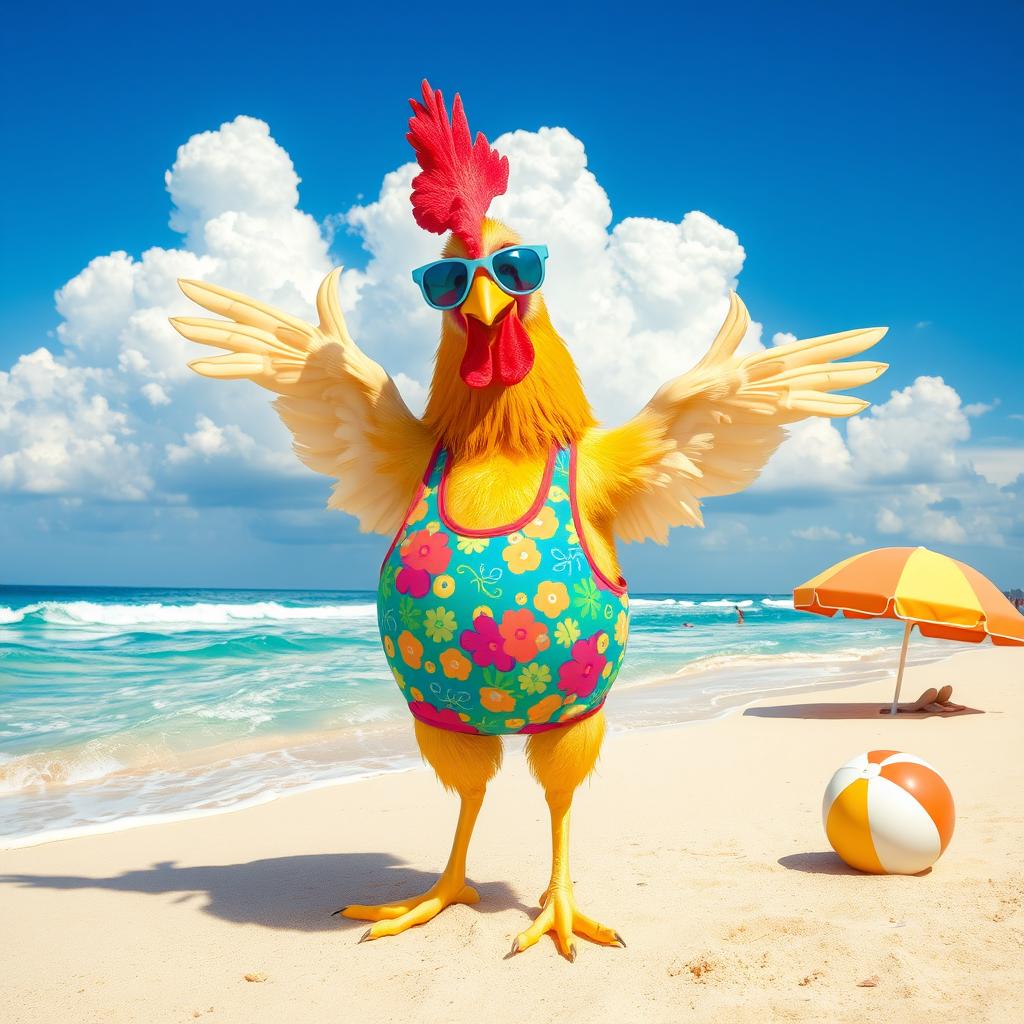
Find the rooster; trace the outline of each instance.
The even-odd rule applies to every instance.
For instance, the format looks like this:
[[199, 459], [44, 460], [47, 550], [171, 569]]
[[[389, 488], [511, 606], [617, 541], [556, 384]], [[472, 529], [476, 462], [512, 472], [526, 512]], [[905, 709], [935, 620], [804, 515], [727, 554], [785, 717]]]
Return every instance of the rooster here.
[[443, 785], [462, 801], [449, 861], [426, 893], [383, 905], [348, 905], [335, 913], [372, 922], [363, 939], [379, 939], [427, 922], [450, 904], [475, 904], [480, 896], [466, 878], [467, 850], [488, 783], [501, 767], [503, 734], [526, 733], [528, 765], [544, 792], [551, 817], [552, 869], [537, 915], [512, 943], [515, 955], [551, 932], [562, 955], [575, 961], [577, 936], [608, 946], [625, 945], [618, 932], [582, 912], [575, 900], [569, 867], [569, 815], [574, 792], [595, 766], [605, 733], [604, 701], [622, 662], [628, 630], [628, 597], [616, 554], [616, 541], [667, 543], [671, 527], [702, 525], [701, 500], [737, 492], [750, 484], [785, 437], [784, 426], [810, 416], [849, 417], [868, 406], [864, 400], [833, 393], [872, 382], [888, 367], [876, 361], [835, 361], [862, 352], [883, 338], [885, 328], [856, 330], [779, 346], [744, 356], [735, 354], [749, 324], [746, 308], [734, 293], [718, 336], [695, 368], [665, 384], [629, 422], [609, 429], [596, 422], [569, 350], [551, 322], [541, 291], [547, 248], [486, 215], [491, 200], [507, 190], [509, 166], [480, 133], [473, 140], [458, 94], [449, 115], [442, 95], [424, 82], [407, 134], [420, 166], [411, 195], [414, 218], [424, 230], [447, 236], [440, 259], [412, 273], [428, 303], [440, 312], [440, 337], [425, 414], [413, 416], [388, 373], [360, 349], [349, 335], [337, 295], [340, 267], [325, 277], [317, 296], [318, 326], [216, 285], [182, 279], [184, 295], [220, 318], [176, 317], [171, 322], [185, 338], [229, 352], [190, 363], [200, 375], [223, 380], [249, 379], [280, 395], [273, 405], [294, 436], [294, 451], [307, 467], [336, 479], [327, 505], [357, 518], [362, 530], [394, 537], [379, 576], [378, 615], [385, 656], [412, 714], [417, 745]]

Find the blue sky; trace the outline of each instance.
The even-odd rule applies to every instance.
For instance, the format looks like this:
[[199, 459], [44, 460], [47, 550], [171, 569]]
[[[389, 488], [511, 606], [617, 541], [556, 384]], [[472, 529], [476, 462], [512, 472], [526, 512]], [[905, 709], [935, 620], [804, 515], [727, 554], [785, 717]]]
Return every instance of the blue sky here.
[[[250, 5], [181, 5], [166, 10], [114, 4], [61, 11], [19, 9], [9, 20], [3, 74], [16, 101], [4, 113], [4, 271], [0, 281], [0, 372], [42, 346], [101, 395], [130, 442], [144, 444], [154, 416], [178, 438], [152, 436], [154, 454], [186, 436], [173, 422], [181, 391], [146, 413], [83, 372], [98, 349], [53, 335], [61, 320], [53, 295], [99, 255], [181, 247], [163, 177], [182, 144], [243, 114], [263, 121], [300, 176], [299, 208], [322, 225], [334, 222], [331, 258], [365, 266], [364, 236], [331, 219], [378, 196], [383, 176], [407, 162], [406, 101], [424, 74], [447, 93], [462, 91], [473, 125], [490, 135], [561, 125], [585, 146], [587, 164], [611, 203], [613, 218], [648, 217], [674, 223], [696, 209], [737, 234], [745, 255], [738, 286], [767, 343], [777, 331], [806, 336], [875, 323], [890, 325], [883, 353], [892, 370], [864, 393], [878, 404], [921, 377], [940, 378], [969, 412], [957, 414], [949, 394], [922, 386], [907, 394], [908, 416], [947, 415], [937, 442], [956, 455], [941, 473], [928, 471], [927, 438], [891, 473], [862, 449], [843, 493], [808, 479], [709, 504], [707, 520], [723, 530], [721, 543], [676, 531], [670, 558], [651, 546], [626, 551], [634, 586], [672, 589], [783, 588], [849, 552], [850, 537], [881, 543], [927, 543], [973, 562], [1007, 584], [1024, 582], [1024, 527], [1011, 476], [1024, 440], [1019, 318], [1021, 209], [1018, 195], [1021, 87], [1015, 73], [1024, 12], [1019, 4], [863, 4], [845, 11], [810, 4], [746, 5], [673, 12], [631, 6], [544, 9], [543, 20], [516, 22], [494, 6], [431, 15], [424, 6], [298, 6], [270, 21]], [[319, 512], [326, 481], [297, 473], [261, 487], [258, 474], [184, 459], [174, 487], [152, 466], [153, 487], [111, 489], [66, 473], [41, 484], [0, 474], [0, 537], [7, 549], [4, 581], [296, 586], [371, 585], [382, 544]], [[908, 431], [892, 405], [877, 451]], [[270, 435], [243, 423], [239, 430], [263, 444]], [[110, 465], [113, 472], [140, 472], [138, 460]], [[253, 389], [235, 407], [264, 401]], [[0, 457], [17, 449], [0, 435]], [[930, 517], [924, 536], [912, 523]], [[361, 298], [360, 321], [373, 318]], [[883, 496], [892, 518], [879, 519]]]

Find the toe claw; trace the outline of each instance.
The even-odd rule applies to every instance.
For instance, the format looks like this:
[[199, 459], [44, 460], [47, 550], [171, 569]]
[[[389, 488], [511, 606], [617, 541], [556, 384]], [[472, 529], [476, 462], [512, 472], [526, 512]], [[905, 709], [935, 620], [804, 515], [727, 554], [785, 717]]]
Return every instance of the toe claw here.
[[361, 944], [372, 939], [371, 933], [372, 929], [367, 929], [360, 938], [358, 944]]
[[330, 916], [335, 916], [342, 915], [347, 908], [348, 910], [347, 906], [338, 909], [332, 912]]
[[576, 960], [577, 954], [577, 950], [575, 944], [570, 944], [568, 958], [573, 964]]
[[621, 936], [618, 932], [614, 932], [614, 936], [616, 941], [621, 947], [626, 948], [627, 945]]
[[518, 936], [513, 941], [509, 956], [514, 956], [520, 952], [520, 946]]

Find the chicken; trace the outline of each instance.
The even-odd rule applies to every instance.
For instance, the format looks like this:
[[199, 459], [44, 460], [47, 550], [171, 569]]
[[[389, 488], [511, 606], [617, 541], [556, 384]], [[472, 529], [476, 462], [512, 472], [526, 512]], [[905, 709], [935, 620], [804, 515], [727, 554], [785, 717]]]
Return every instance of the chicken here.
[[427, 302], [441, 312], [441, 336], [424, 416], [412, 415], [391, 377], [351, 340], [337, 299], [338, 268], [324, 280], [317, 297], [318, 326], [211, 284], [181, 280], [185, 295], [221, 318], [174, 317], [172, 324], [185, 337], [229, 352], [189, 364], [207, 378], [251, 380], [280, 395], [273, 405], [294, 436], [295, 453], [307, 466], [336, 480], [327, 505], [356, 517], [362, 530], [395, 537], [381, 569], [378, 608], [384, 654], [413, 715], [417, 745], [443, 785], [462, 801], [450, 858], [436, 883], [426, 893], [385, 905], [349, 905], [336, 913], [373, 923], [363, 938], [378, 939], [428, 921], [450, 904], [475, 904], [480, 897], [465, 876], [468, 846], [488, 783], [501, 766], [503, 734], [526, 733], [529, 767], [545, 791], [551, 817], [552, 869], [537, 916], [512, 944], [516, 954], [551, 932], [563, 956], [576, 959], [576, 935], [603, 945], [625, 945], [617, 932], [584, 913], [576, 904], [569, 868], [569, 815], [574, 792], [595, 766], [605, 730], [603, 704], [625, 654], [629, 600], [617, 557], [615, 541], [667, 543], [670, 527], [702, 525], [701, 500], [749, 486], [785, 436], [784, 426], [809, 416], [848, 417], [869, 403], [834, 393], [874, 381], [887, 367], [876, 361], [835, 362], [875, 345], [885, 329], [855, 330], [737, 356], [749, 319], [740, 299], [731, 294], [728, 316], [706, 355], [692, 370], [664, 384], [632, 420], [609, 430], [596, 422], [569, 350], [552, 325], [540, 290], [547, 250], [486, 215], [489, 203], [507, 189], [508, 164], [479, 133], [473, 141], [458, 95], [449, 118], [442, 95], [424, 82], [408, 133], [422, 170], [413, 183], [413, 213], [421, 228], [448, 236], [439, 262], [413, 272]]

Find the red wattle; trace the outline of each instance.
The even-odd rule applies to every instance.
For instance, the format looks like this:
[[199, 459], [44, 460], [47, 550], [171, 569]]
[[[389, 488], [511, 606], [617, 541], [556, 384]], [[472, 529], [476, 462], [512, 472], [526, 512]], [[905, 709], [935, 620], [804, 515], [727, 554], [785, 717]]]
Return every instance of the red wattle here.
[[535, 353], [531, 340], [513, 305], [497, 326], [485, 324], [471, 316], [466, 317], [466, 348], [460, 368], [460, 375], [467, 386], [480, 389], [488, 386], [496, 379], [505, 386], [511, 386], [523, 380], [533, 366]]
[[535, 352], [528, 333], [517, 315], [517, 306], [513, 305], [501, 323], [496, 345], [499, 381], [507, 387], [521, 382], [533, 367]]
[[466, 323], [466, 348], [460, 368], [460, 375], [467, 386], [475, 388], [486, 388], [493, 380], [493, 363], [490, 344], [494, 329], [473, 317], [465, 317]]

